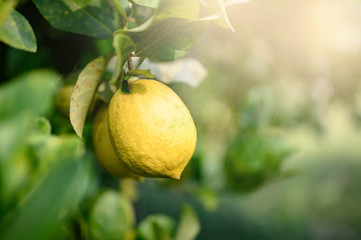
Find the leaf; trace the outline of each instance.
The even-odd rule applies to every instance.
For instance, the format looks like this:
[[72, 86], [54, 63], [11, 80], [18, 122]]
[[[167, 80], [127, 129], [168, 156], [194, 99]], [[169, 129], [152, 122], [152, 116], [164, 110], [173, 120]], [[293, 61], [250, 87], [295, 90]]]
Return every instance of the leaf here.
[[122, 26], [126, 26], [125, 25], [127, 21], [127, 13], [125, 9], [129, 9], [127, 10], [130, 11], [129, 4], [128, 0], [112, 0], [114, 5], [116, 9], [118, 14], [119, 20], [120, 21]]
[[0, 121], [7, 118], [15, 115], [23, 111], [29, 112], [36, 116], [37, 115], [48, 116], [54, 108], [53, 101], [60, 82], [60, 75], [53, 71], [49, 70], [33, 70], [33, 71], [22, 74], [12, 79], [1, 85], [0, 92]]
[[171, 18], [183, 18], [185, 19], [194, 20], [198, 18], [199, 9], [199, 5], [197, 0], [181, 0], [183, 1], [175, 0], [161, 0], [159, 6], [156, 11], [153, 22], [152, 21], [153, 26], [154, 24], [166, 19]]
[[159, 4], [160, 0], [134, 0], [132, 1], [139, 5], [153, 8], [157, 8]]
[[198, 234], [200, 230], [200, 224], [198, 219], [193, 209], [188, 205], [187, 205], [183, 207], [183, 208], [179, 224], [178, 225], [177, 231], [176, 233], [175, 240], [191, 240], [195, 239]]
[[1, 27], [2, 23], [8, 16], [16, 5], [16, 1], [4, 1], [0, 0], [0, 25]]
[[127, 74], [127, 76], [142, 76], [148, 78], [154, 78], [153, 74], [151, 73], [150, 69], [136, 69], [134, 70], [129, 71], [125, 74]]
[[130, 36], [137, 46], [135, 54], [140, 57], [147, 57], [152, 61], [172, 61], [183, 57], [192, 47], [204, 31], [209, 22], [209, 21], [196, 20], [194, 21], [178, 18], [170, 18], [172, 19], [167, 19], [140, 32], [128, 31], [124, 33]]
[[174, 220], [166, 215], [158, 214], [157, 215], [153, 215], [149, 216], [140, 223], [138, 227], [138, 235], [139, 239], [144, 240], [167, 240], [171, 239], [172, 234], [174, 230], [175, 224]]
[[102, 38], [110, 37], [115, 30], [117, 25], [117, 20], [116, 15], [108, 1], [100, 0], [33, 0], [36, 6], [45, 19], [54, 27], [64, 31], [68, 31], [93, 37]]
[[104, 57], [99, 57], [86, 65], [86, 66], [79, 75], [78, 79], [73, 92], [71, 96], [70, 109], [70, 120], [73, 127], [78, 136], [82, 138], [83, 129], [87, 114], [98, 85], [102, 77], [105, 68], [106, 62]]
[[37, 49], [35, 36], [32, 29], [30, 25], [23, 15], [16, 11], [17, 10], [12, 9], [5, 19], [3, 21], [0, 26], [0, 40], [9, 45], [15, 48], [32, 52], [36, 52]]
[[169, 233], [160, 225], [156, 222], [155, 221], [152, 225], [154, 231], [157, 237], [156, 236], [156, 240], [172, 240], [172, 238], [170, 234], [171, 233]]
[[13, 116], [9, 117], [5, 120], [0, 121], [0, 174], [2, 181], [0, 181], [0, 196], [1, 216], [4, 212], [4, 208], [5, 210], [10, 206], [14, 206], [14, 198], [22, 191], [18, 191], [28, 182], [28, 177], [31, 167], [28, 157], [25, 151], [26, 143], [26, 138], [29, 134], [35, 117], [27, 112], [20, 112]]
[[39, 240], [52, 239], [61, 239], [63, 225], [69, 218], [71, 213], [79, 203], [83, 197], [89, 181], [89, 175], [86, 170], [86, 162], [79, 150], [83, 146], [79, 139], [73, 137], [49, 137], [45, 142], [49, 140], [52, 141], [52, 149], [43, 148], [43, 156], [38, 156], [40, 161], [46, 160], [49, 153], [52, 156], [56, 156], [56, 163], [48, 169], [48, 173], [40, 179], [40, 180], [28, 193], [13, 211], [7, 214], [7, 218], [3, 219], [0, 225], [2, 230], [0, 237], [2, 240], [35, 239]]
[[129, 200], [124, 196], [118, 192], [112, 191], [106, 191], [101, 194], [95, 203], [91, 210], [89, 220], [89, 226], [92, 239], [103, 239], [112, 240], [125, 239], [129, 239], [130, 235], [134, 235], [133, 228], [135, 221], [135, 216], [133, 208]]
[[[210, 15], [201, 19], [206, 20], [212, 20], [217, 24], [222, 27], [226, 29], [230, 29], [234, 32], [235, 31], [231, 23], [227, 14], [226, 9], [227, 8], [233, 5], [236, 5], [249, 2], [251, 0], [231, 0], [227, 1], [221, 0], [212, 0], [207, 2], [203, 2], [206, 7], [206, 9]], [[210, 2], [212, 3], [207, 3]]]
[[33, 130], [34, 134], [46, 135], [50, 135], [51, 133], [51, 125], [49, 121], [49, 120], [44, 117], [37, 117], [35, 126]]
[[215, 211], [217, 208], [219, 203], [217, 202], [219, 201], [215, 192], [209, 189], [203, 188], [202, 188], [198, 190], [196, 196], [197, 198], [203, 206], [207, 211]]
[[230, 28], [232, 32], [235, 32], [235, 30], [230, 21], [226, 11], [225, 6], [224, 0], [218, 0], [218, 3], [223, 14], [224, 19], [228, 27]]
[[124, 93], [129, 94], [131, 93], [129, 88], [129, 84], [128, 81], [124, 80], [123, 82], [122, 80], [121, 87], [121, 91]]
[[113, 41], [113, 46], [117, 55], [117, 58], [115, 70], [110, 81], [111, 83], [115, 83], [119, 77], [121, 73], [122, 69], [128, 58], [128, 55], [135, 51], [136, 46], [135, 45], [133, 41], [126, 35], [121, 32], [117, 32], [114, 36]]

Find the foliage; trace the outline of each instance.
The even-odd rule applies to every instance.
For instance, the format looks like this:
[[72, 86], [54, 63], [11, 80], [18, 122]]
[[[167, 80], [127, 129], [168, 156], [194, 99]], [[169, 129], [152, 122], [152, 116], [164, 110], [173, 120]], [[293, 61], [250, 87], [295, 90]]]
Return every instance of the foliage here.
[[[283, 145], [279, 135], [263, 138], [262, 126], [269, 124], [267, 117], [257, 115], [260, 105], [252, 103], [242, 109], [243, 114], [248, 116], [249, 126], [246, 121], [235, 126], [241, 134], [236, 134], [218, 171], [222, 171], [221, 185], [208, 180], [214, 176], [207, 172], [209, 158], [201, 144], [180, 182], [165, 180], [146, 180], [145, 186], [156, 184], [160, 193], [173, 188], [186, 196], [193, 196], [197, 201], [176, 210], [174, 214], [146, 213], [138, 215], [140, 206], [134, 207], [137, 203], [139, 186], [133, 182], [115, 179], [106, 173], [97, 163], [91, 140], [93, 113], [101, 103], [108, 103], [117, 88], [127, 92], [128, 82], [138, 78], [156, 78], [167, 83], [184, 82], [194, 87], [198, 86], [206, 76], [206, 70], [200, 62], [186, 56], [212, 22], [234, 31], [225, 9], [232, 3], [222, 1], [174, 0], [114, 0], [110, 1], [94, 0], [34, 0], [30, 1], [0, 1], [0, 40], [11, 47], [30, 52], [36, 52], [38, 60], [52, 69], [33, 69], [36, 64], [34, 55], [9, 48], [9, 60], [4, 67], [13, 69], [14, 77], [0, 86], [0, 239], [165, 239], [188, 240], [197, 238], [202, 228], [198, 209], [217, 210], [218, 194], [228, 189], [238, 193], [244, 193], [258, 188], [269, 180], [279, 176], [282, 162], [290, 153], [289, 148]], [[49, 53], [45, 43], [49, 38], [58, 41], [55, 47], [62, 46], [63, 36], [75, 36], [81, 38], [81, 44], [91, 41], [90, 51], [83, 51], [77, 62], [66, 71], [59, 70], [65, 76], [61, 76], [55, 70], [66, 64], [58, 55]], [[41, 15], [33, 17], [23, 9], [23, 5], [36, 7]], [[74, 88], [70, 98], [59, 96], [64, 88]], [[66, 48], [66, 54], [77, 48], [72, 44]], [[206, 135], [202, 125], [200, 129], [201, 140]], [[260, 123], [261, 119], [267, 119], [267, 124]]]

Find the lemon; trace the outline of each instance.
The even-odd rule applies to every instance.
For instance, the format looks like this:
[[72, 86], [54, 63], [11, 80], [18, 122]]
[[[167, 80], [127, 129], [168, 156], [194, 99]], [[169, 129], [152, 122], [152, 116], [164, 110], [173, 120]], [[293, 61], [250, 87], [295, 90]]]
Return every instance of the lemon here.
[[107, 120], [108, 106], [106, 105], [102, 105], [97, 112], [95, 116], [93, 125], [92, 136], [95, 154], [98, 160], [103, 167], [107, 171], [114, 176], [119, 178], [124, 177], [129, 177], [139, 179], [141, 177], [132, 172], [126, 165], [119, 160], [115, 154], [109, 137]]
[[61, 87], [58, 91], [56, 97], [56, 105], [58, 110], [63, 116], [67, 117], [69, 116], [70, 102], [71, 95], [74, 88], [74, 85], [68, 85]]
[[136, 173], [142, 176], [149, 177], [166, 177], [175, 179], [179, 179], [182, 172], [192, 156], [195, 150], [197, 137], [196, 128], [190, 113], [185, 105], [175, 92], [165, 85], [157, 81], [153, 80], [144, 79], [128, 83], [129, 87], [130, 93], [125, 93], [120, 90], [117, 91], [112, 98], [109, 107], [109, 116], [108, 121], [110, 138], [116, 155], [130, 168]]

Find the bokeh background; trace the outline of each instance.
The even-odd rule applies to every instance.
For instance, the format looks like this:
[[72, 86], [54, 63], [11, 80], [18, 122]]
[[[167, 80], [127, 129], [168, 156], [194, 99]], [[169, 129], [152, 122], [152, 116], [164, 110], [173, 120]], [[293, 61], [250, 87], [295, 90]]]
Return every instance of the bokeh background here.
[[[200, 61], [208, 71], [207, 78], [195, 88], [181, 82], [169, 84], [185, 102], [193, 116], [198, 130], [198, 143], [196, 152], [180, 181], [148, 179], [141, 183], [120, 184], [122, 192], [132, 196], [136, 222], [139, 223], [149, 215], [163, 214], [178, 220], [183, 204], [189, 204], [194, 208], [202, 228], [197, 239], [361, 239], [361, 199], [361, 83], [361, 0], [308, 0], [300, 1], [278, 0], [269, 1], [255, 0], [227, 9], [235, 33], [214, 24], [210, 26], [188, 55]], [[56, 95], [59, 87], [66, 82], [58, 79], [80, 68], [96, 56], [111, 50], [111, 40], [98, 40], [53, 29], [41, 16], [30, 1], [21, 1], [18, 9], [32, 24], [38, 43], [38, 52], [33, 54], [13, 49], [0, 42], [0, 173], [0, 197], [1, 229], [7, 229], [7, 236], [21, 236], [18, 230], [30, 228], [29, 223], [49, 219], [48, 224], [37, 227], [39, 240], [57, 232], [71, 239], [75, 237], [57, 225], [60, 220], [66, 226], [76, 225], [81, 233], [82, 226], [96, 227], [98, 208], [88, 211], [94, 203], [93, 196], [106, 189], [119, 189], [119, 182], [103, 171], [97, 164], [89, 140], [85, 148], [74, 135], [68, 119], [60, 115], [56, 107]], [[41, 116], [35, 129], [31, 121], [36, 116]], [[84, 131], [91, 134], [91, 121]], [[44, 137], [49, 131], [54, 135]], [[21, 215], [16, 219], [14, 212]], [[25, 204], [26, 208], [18, 207]]]

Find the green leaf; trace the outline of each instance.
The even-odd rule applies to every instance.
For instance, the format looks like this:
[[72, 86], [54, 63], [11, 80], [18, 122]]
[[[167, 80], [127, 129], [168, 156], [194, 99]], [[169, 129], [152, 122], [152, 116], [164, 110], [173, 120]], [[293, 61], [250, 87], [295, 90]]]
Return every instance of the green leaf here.
[[161, 0], [159, 6], [156, 11], [152, 25], [153, 24], [154, 24], [166, 19], [171, 18], [182, 18], [192, 20], [194, 20], [198, 18], [199, 9], [199, 5], [198, 0], [181, 0], [183, 1], [175, 0]]
[[227, 29], [231, 29], [233, 32], [235, 31], [229, 19], [226, 9], [227, 8], [231, 6], [249, 2], [251, 0], [231, 0], [227, 1], [221, 0], [208, 0], [206, 4], [205, 3], [206, 8], [205, 9], [210, 15], [202, 19], [212, 20], [217, 24], [223, 28]]
[[83, 129], [88, 111], [90, 107], [93, 97], [96, 92], [97, 87], [102, 77], [105, 68], [106, 62], [105, 58], [101, 56], [87, 64], [86, 66], [79, 75], [73, 92], [71, 96], [70, 109], [70, 120], [73, 127], [78, 136], [82, 138]]
[[0, 190], [0, 204], [3, 209], [14, 205], [14, 198], [20, 195], [23, 189], [29, 183], [29, 174], [32, 172], [31, 167], [31, 160], [29, 155], [26, 150], [27, 138], [40, 130], [44, 133], [51, 131], [46, 119], [38, 121], [39, 125], [37, 125], [35, 116], [48, 116], [52, 113], [55, 94], [59, 84], [60, 76], [55, 72], [48, 70], [35, 70], [28, 73], [22, 74], [2, 85], [0, 89]]
[[117, 61], [115, 70], [110, 81], [111, 83], [115, 83], [119, 77], [121, 73], [122, 69], [128, 58], [129, 54], [130, 54], [135, 51], [135, 47], [136, 47], [133, 41], [126, 35], [121, 32], [117, 32], [114, 36], [113, 41], [113, 46], [117, 55]]
[[135, 223], [135, 216], [133, 208], [131, 204], [127, 198], [118, 192], [112, 191], [106, 191], [100, 195], [92, 209], [90, 214], [89, 221], [90, 232], [93, 239], [105, 239], [109, 240], [128, 239], [132, 239], [131, 236], [135, 234], [133, 227]]
[[28, 154], [26, 152], [26, 139], [30, 132], [35, 117], [28, 112], [20, 112], [14, 116], [9, 117], [5, 120], [0, 121], [0, 197], [1, 195], [0, 202], [1, 210], [7, 209], [11, 206], [14, 206], [14, 200], [21, 191], [18, 191], [23, 188], [23, 186], [27, 184], [31, 168]]
[[174, 231], [175, 223], [173, 219], [165, 215], [157, 214], [158, 215], [153, 215], [149, 216], [140, 223], [138, 229], [138, 235], [139, 239], [144, 240], [167, 240], [171, 239], [171, 237]]
[[183, 209], [180, 220], [177, 230], [175, 238], [175, 240], [191, 240], [195, 239], [198, 234], [200, 230], [200, 224], [198, 219], [193, 209], [188, 205], [187, 205], [183, 207]]
[[157, 237], [156, 236], [156, 240], [172, 240], [172, 238], [170, 234], [160, 225], [156, 222], [154, 222], [152, 226], [155, 233]]
[[148, 69], [136, 69], [134, 70], [129, 71], [125, 74], [127, 74], [127, 76], [142, 76], [148, 78], [154, 78], [154, 77], [150, 70]]
[[[18, 149], [22, 148], [25, 142], [25, 138], [29, 133], [29, 129], [33, 120], [34, 120], [34, 116], [28, 112], [19, 112], [17, 115], [9, 117], [5, 120], [0, 121], [0, 167], [8, 161], [15, 153]], [[0, 168], [0, 171], [4, 168]]]
[[37, 49], [35, 36], [32, 29], [30, 25], [23, 15], [16, 11], [17, 10], [12, 9], [5, 19], [2, 22], [0, 26], [0, 40], [9, 45], [15, 48], [32, 52], [36, 52]]
[[53, 101], [60, 82], [60, 75], [53, 71], [47, 70], [34, 70], [30, 72], [22, 74], [2, 84], [0, 90], [0, 121], [9, 117], [17, 114], [20, 112], [25, 111], [33, 113], [34, 116], [39, 115], [46, 116], [50, 114], [54, 106]]
[[122, 80], [121, 87], [121, 91], [124, 93], [130, 94], [131, 93], [129, 87], [128, 81], [124, 80], [123, 82]]
[[[266, 135], [261, 133], [252, 126], [247, 124], [247, 126], [243, 127], [228, 146], [227, 153], [224, 160], [224, 168], [226, 177], [227, 185], [231, 188], [240, 192], [248, 192], [253, 190], [275, 177], [279, 177], [281, 173], [281, 167], [284, 160], [292, 153], [292, 149], [290, 147], [281, 136], [273, 135]], [[243, 116], [253, 110], [244, 108], [242, 114]], [[247, 119], [241, 123], [252, 120], [248, 115]], [[259, 109], [260, 105], [256, 108]], [[258, 117], [256, 115], [252, 117]], [[262, 116], [258, 116], [259, 119]], [[264, 106], [262, 106], [264, 111]]]
[[46, 135], [50, 135], [51, 133], [51, 125], [49, 121], [49, 120], [44, 117], [37, 117], [36, 120], [35, 128], [33, 130], [34, 133], [37, 134]]
[[132, 1], [139, 5], [153, 8], [157, 8], [159, 4], [160, 0], [134, 0]]
[[200, 188], [197, 193], [196, 196], [197, 198], [206, 210], [210, 211], [214, 211], [217, 209], [219, 202], [219, 198], [218, 200], [217, 195], [213, 190], [204, 188]]
[[178, 18], [170, 18], [172, 19], [167, 19], [145, 30], [137, 32], [131, 31], [124, 32], [137, 44], [136, 56], [149, 58], [152, 61], [172, 61], [183, 57], [192, 47], [204, 31], [209, 22], [209, 21], [196, 20], [194, 21]]
[[[83, 197], [88, 186], [89, 176], [85, 166], [86, 162], [79, 150], [83, 146], [79, 139], [72, 137], [50, 137], [44, 142], [51, 141], [53, 148], [49, 149], [45, 148], [41, 151], [44, 154], [38, 156], [40, 162], [47, 159], [48, 155], [52, 156], [56, 156], [56, 163], [51, 166], [48, 171], [23, 199], [19, 205], [10, 213], [7, 216], [0, 224], [0, 228], [3, 230], [0, 234], [0, 238], [4, 240], [38, 239], [38, 240], [53, 239], [62, 239], [63, 230], [62, 226], [69, 218], [71, 213], [79, 203]], [[47, 143], [43, 146], [50, 146]]]
[[0, 25], [2, 25], [2, 23], [8, 16], [16, 5], [16, 1], [4, 1], [0, 0]]
[[233, 32], [235, 32], [235, 30], [230, 21], [228, 15], [226, 11], [225, 6], [224, 0], [218, 0], [218, 3], [221, 10], [223, 14], [224, 19], [227, 25], [231, 30]]
[[122, 26], [126, 26], [125, 25], [127, 21], [127, 13], [125, 9], [129, 9], [127, 10], [130, 11], [129, 3], [128, 0], [112, 0], [114, 5], [116, 9], [118, 14], [119, 20], [120, 21]]
[[115, 30], [117, 25], [117, 20], [115, 12], [108, 1], [100, 0], [33, 0], [33, 1], [40, 12], [49, 23], [54, 27], [64, 31], [68, 31], [76, 33], [83, 34], [93, 37], [102, 38], [110, 37]]

